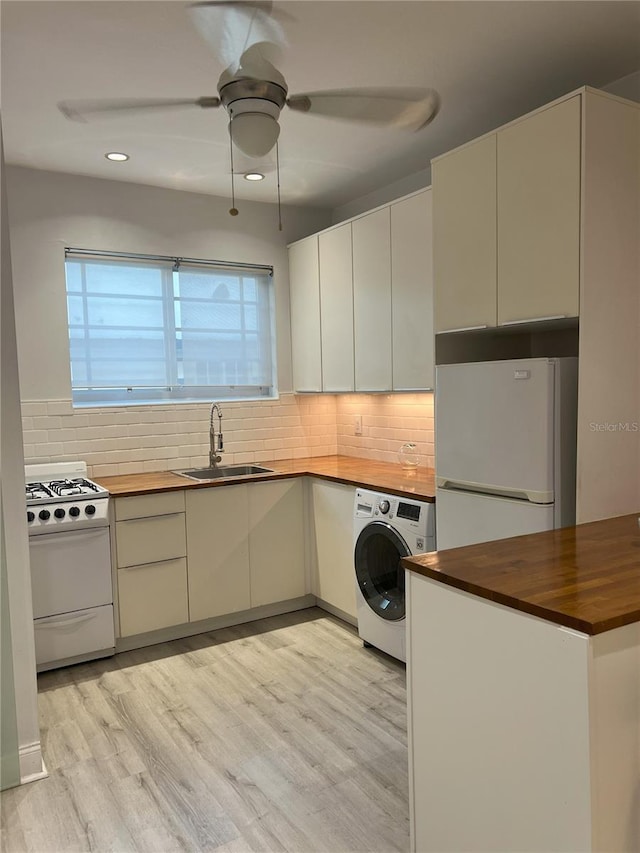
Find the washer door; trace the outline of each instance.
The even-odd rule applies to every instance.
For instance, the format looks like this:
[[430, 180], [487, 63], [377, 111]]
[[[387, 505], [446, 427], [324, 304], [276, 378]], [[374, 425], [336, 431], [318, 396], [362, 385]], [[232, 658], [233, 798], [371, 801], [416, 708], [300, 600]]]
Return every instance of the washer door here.
[[386, 620], [397, 621], [405, 618], [405, 581], [404, 570], [400, 564], [401, 559], [411, 555], [410, 549], [392, 526], [379, 520], [367, 525], [361, 532], [355, 544], [355, 568], [357, 581], [366, 603], [377, 615]]

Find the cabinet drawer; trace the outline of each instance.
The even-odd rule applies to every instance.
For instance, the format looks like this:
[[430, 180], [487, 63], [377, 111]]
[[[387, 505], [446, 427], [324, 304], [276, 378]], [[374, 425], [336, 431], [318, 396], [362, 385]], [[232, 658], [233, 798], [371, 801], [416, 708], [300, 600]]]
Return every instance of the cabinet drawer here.
[[176, 513], [169, 515], [164, 515], [116, 522], [116, 548], [118, 568], [159, 561], [186, 556], [185, 513]]
[[119, 498], [115, 499], [115, 517], [117, 521], [181, 512], [185, 512], [185, 502], [184, 491], [176, 491], [163, 493]]
[[187, 585], [187, 566], [185, 558], [135, 566], [118, 570], [118, 591], [120, 626], [120, 633], [123, 637], [155, 630], [188, 622]]
[[34, 627], [36, 662], [38, 666], [51, 662], [63, 660], [81, 655], [114, 648], [114, 638], [113, 605], [109, 604], [102, 606], [34, 620]]

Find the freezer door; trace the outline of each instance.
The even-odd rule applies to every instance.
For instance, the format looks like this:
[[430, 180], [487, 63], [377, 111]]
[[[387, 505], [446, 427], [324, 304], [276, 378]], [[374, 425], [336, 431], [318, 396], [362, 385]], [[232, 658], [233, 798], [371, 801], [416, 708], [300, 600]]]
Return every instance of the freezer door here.
[[548, 530], [554, 527], [554, 505], [539, 505], [520, 500], [442, 489], [436, 489], [436, 542], [438, 550], [452, 548]]
[[493, 362], [443, 365], [437, 368], [436, 397], [436, 472], [438, 485], [446, 485], [447, 481], [461, 485], [478, 486], [480, 491], [493, 491], [526, 497], [538, 503], [549, 503], [554, 501], [554, 383], [555, 361], [547, 359], [525, 359]]

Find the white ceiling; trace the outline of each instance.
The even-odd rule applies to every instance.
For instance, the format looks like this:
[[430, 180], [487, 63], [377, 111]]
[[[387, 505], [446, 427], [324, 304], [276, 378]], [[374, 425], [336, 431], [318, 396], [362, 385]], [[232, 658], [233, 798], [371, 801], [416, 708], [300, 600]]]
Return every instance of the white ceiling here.
[[[414, 134], [282, 111], [280, 144], [281, 186], [283, 202], [336, 207], [429, 166], [430, 158], [584, 84], [602, 86], [640, 69], [640, 2], [560, 0], [504, 0], [500, 2], [449, 0], [300, 0], [276, 4], [293, 18], [285, 26], [289, 44], [279, 65], [291, 92], [361, 86], [432, 86], [440, 92], [443, 109], [431, 125]], [[228, 196], [230, 191], [229, 146], [225, 111], [193, 109], [104, 119], [86, 125], [67, 121], [55, 108], [58, 101], [77, 98], [158, 97], [214, 96], [222, 66], [193, 27], [185, 2], [73, 0], [4, 0], [1, 4], [2, 121], [6, 161], [26, 166]], [[237, 196], [273, 202], [276, 188], [273, 162], [260, 163], [268, 179], [257, 185], [236, 179]], [[125, 151], [132, 156], [127, 164], [110, 164], [103, 156], [107, 150]]]

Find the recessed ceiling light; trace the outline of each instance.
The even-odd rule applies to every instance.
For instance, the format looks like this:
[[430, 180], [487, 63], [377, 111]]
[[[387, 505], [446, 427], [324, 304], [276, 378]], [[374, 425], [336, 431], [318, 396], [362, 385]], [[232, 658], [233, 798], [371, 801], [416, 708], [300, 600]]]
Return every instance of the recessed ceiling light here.
[[260, 181], [264, 179], [264, 174], [256, 172], [249, 172], [244, 174], [244, 178], [249, 181]]
[[105, 158], [111, 161], [122, 162], [126, 161], [130, 159], [129, 155], [119, 152], [110, 152], [105, 154]]

